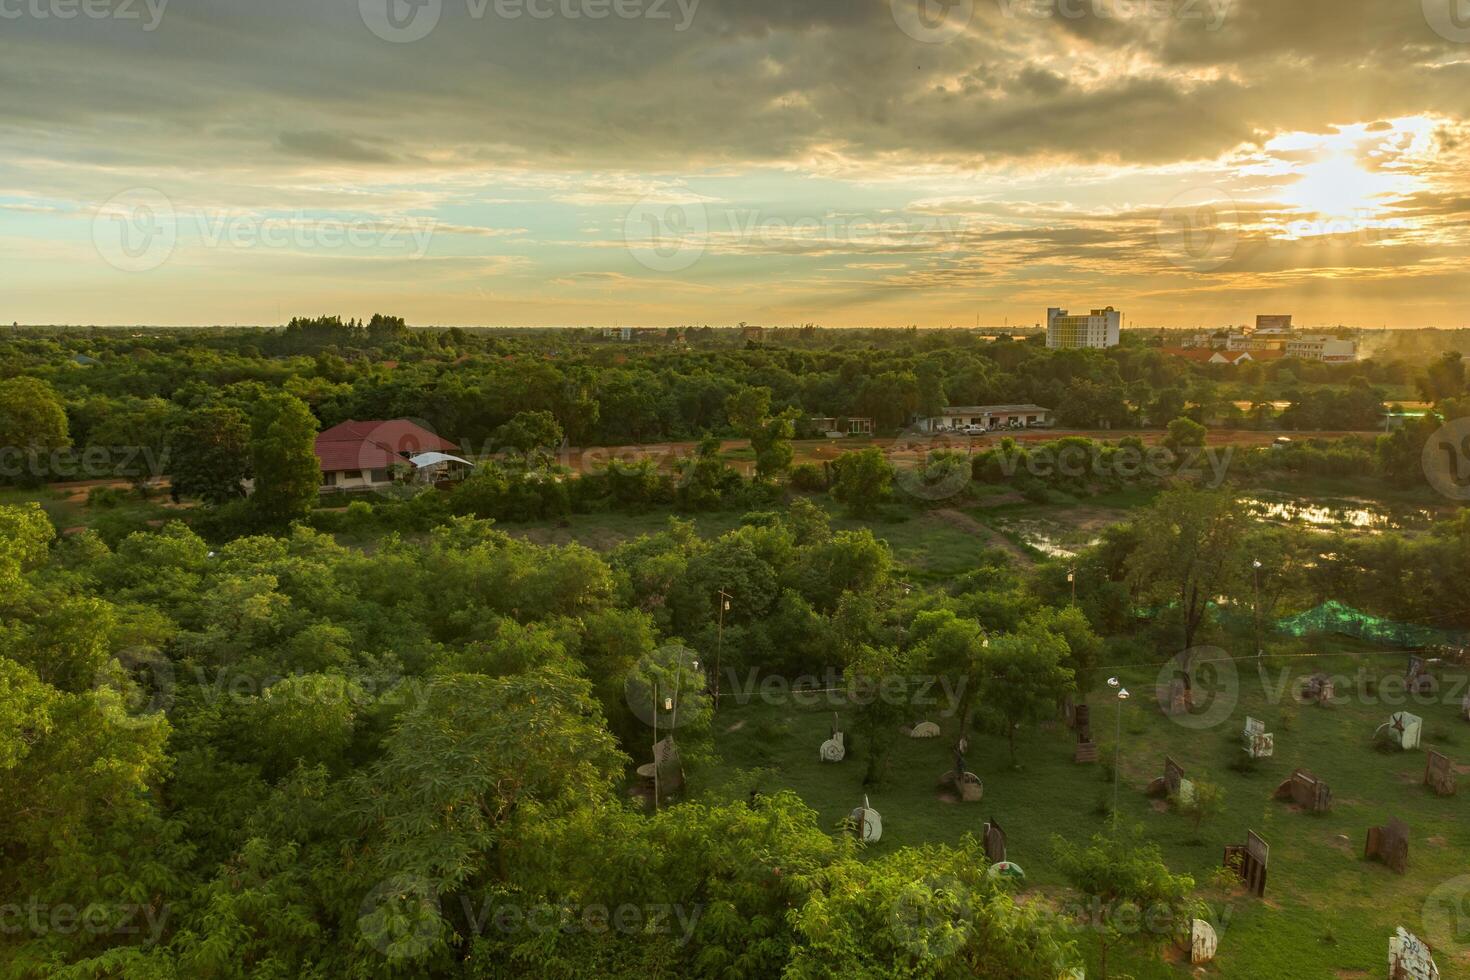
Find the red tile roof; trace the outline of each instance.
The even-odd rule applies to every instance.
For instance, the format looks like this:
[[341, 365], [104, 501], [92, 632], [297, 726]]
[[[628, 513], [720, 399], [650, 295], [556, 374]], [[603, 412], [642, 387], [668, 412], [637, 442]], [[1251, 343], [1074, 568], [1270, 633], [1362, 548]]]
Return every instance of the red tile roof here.
[[315, 449], [323, 472], [332, 472], [383, 469], [410, 456], [429, 451], [451, 452], [460, 449], [457, 445], [406, 419], [359, 421], [350, 420], [321, 432], [316, 439]]
[[1163, 348], [1162, 352], [1168, 355], [1178, 357], [1199, 363], [1208, 363], [1218, 351], [1206, 348]]

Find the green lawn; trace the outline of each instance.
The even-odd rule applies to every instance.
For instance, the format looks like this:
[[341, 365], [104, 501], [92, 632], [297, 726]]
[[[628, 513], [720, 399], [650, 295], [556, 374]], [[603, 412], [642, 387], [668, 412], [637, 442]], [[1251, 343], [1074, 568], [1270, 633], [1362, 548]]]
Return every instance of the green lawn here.
[[[1422, 786], [1426, 751], [1381, 753], [1370, 746], [1372, 733], [1394, 710], [1339, 685], [1339, 706], [1324, 708], [1273, 699], [1283, 680], [1320, 670], [1354, 677], [1360, 665], [1372, 676], [1402, 675], [1406, 657], [1333, 641], [1330, 659], [1269, 659], [1263, 684], [1254, 660], [1241, 663], [1239, 703], [1216, 728], [1190, 729], [1165, 716], [1152, 695], [1158, 667], [1117, 670], [1135, 696], [1123, 705], [1119, 801], [1122, 818], [1160, 844], [1173, 871], [1191, 873], [1207, 895], [1229, 906], [1214, 975], [1237, 977], [1381, 976], [1388, 938], [1399, 924], [1427, 938], [1420, 910], [1434, 887], [1470, 871], [1470, 803], [1464, 795], [1441, 799]], [[1113, 792], [1107, 766], [1072, 763], [1073, 734], [1055, 721], [1027, 727], [1018, 741], [1018, 770], [1011, 767], [1003, 738], [972, 734], [967, 765], [986, 782], [983, 802], [969, 805], [939, 802], [935, 782], [951, 764], [957, 722], [936, 706], [925, 715], [945, 730], [937, 741], [895, 737], [890, 774], [884, 783], [867, 791], [884, 820], [884, 836], [873, 853], [926, 842], [954, 842], [993, 817], [1009, 832], [1009, 857], [1027, 870], [1029, 886], [1046, 894], [1064, 884], [1051, 864], [1052, 835], [1079, 841], [1108, 827], [1103, 808]], [[851, 744], [848, 759], [837, 765], [818, 762], [818, 747], [827, 737], [834, 705], [763, 704], [758, 697], [743, 705], [727, 698], [716, 721], [717, 768], [691, 775], [693, 787], [795, 789], [831, 828], [863, 800], [863, 746]], [[1166, 753], [1183, 765], [1189, 777], [1218, 783], [1225, 791], [1225, 809], [1196, 835], [1187, 819], [1144, 795], [1147, 782], [1161, 774]], [[1239, 894], [1225, 896], [1206, 887], [1227, 843], [1243, 843], [1250, 828], [1271, 844], [1270, 876], [1265, 901]], [[1459, 718], [1457, 693], [1451, 703], [1402, 705], [1425, 719], [1426, 745], [1470, 763], [1470, 723]], [[1412, 836], [1409, 873], [1401, 877], [1361, 858], [1366, 830], [1396, 816], [1408, 822]], [[1272, 800], [1273, 790], [1297, 767], [1309, 768], [1332, 786], [1335, 802], [1332, 813], [1314, 817]], [[1276, 755], [1244, 774], [1229, 764], [1241, 754], [1237, 735], [1247, 714], [1262, 719], [1276, 737]], [[1093, 694], [1094, 732], [1104, 761], [1113, 758], [1116, 703], [1109, 692]], [[1172, 966], [1114, 956], [1112, 975], [1177, 976]], [[1437, 961], [1444, 977], [1470, 976], [1470, 958], [1441, 947]], [[852, 710], [836, 708], [851, 731]], [[1445, 676], [1451, 690], [1464, 678]], [[1321, 652], [1321, 644], [1294, 652]], [[1458, 939], [1470, 951], [1469, 933]]]

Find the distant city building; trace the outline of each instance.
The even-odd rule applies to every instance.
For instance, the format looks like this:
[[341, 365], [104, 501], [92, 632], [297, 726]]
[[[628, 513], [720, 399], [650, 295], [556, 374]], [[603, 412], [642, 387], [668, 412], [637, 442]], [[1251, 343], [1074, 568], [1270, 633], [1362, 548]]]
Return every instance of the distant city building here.
[[939, 415], [928, 417], [917, 417], [913, 423], [920, 432], [987, 431], [1051, 426], [1053, 416], [1052, 410], [1033, 404], [1015, 404], [1017, 405], [952, 406], [942, 409]]
[[1258, 334], [1292, 334], [1292, 315], [1256, 315], [1255, 331]]
[[1057, 349], [1094, 348], [1109, 348], [1119, 345], [1122, 314], [1110, 306], [1103, 309], [1094, 309], [1087, 315], [1070, 315], [1065, 309], [1049, 308], [1047, 312], [1047, 347]]
[[1329, 334], [1306, 334], [1293, 337], [1285, 342], [1286, 356], [1331, 363], [1348, 363], [1357, 361], [1357, 343], [1353, 340], [1342, 339]]

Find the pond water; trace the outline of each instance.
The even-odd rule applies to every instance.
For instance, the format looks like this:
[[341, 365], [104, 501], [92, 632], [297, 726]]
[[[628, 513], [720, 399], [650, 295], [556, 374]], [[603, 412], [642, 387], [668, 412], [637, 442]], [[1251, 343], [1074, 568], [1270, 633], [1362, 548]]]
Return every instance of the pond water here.
[[1418, 508], [1394, 507], [1381, 502], [1354, 498], [1302, 498], [1281, 494], [1260, 493], [1242, 499], [1242, 504], [1252, 517], [1275, 523], [1300, 525], [1328, 530], [1352, 530], [1375, 531], [1417, 529], [1426, 527], [1434, 517], [1430, 511]]
[[1048, 557], [1063, 559], [1073, 558], [1083, 550], [1098, 543], [1101, 539], [1088, 532], [1066, 527], [1054, 521], [1022, 519], [998, 522], [1004, 530], [1018, 537], [1028, 546]]

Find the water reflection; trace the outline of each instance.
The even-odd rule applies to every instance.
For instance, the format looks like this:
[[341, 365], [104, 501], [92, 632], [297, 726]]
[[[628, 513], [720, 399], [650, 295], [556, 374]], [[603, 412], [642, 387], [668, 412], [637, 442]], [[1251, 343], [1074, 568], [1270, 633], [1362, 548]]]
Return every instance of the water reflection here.
[[1326, 529], [1355, 529], [1371, 531], [1400, 530], [1423, 527], [1433, 518], [1429, 511], [1414, 508], [1394, 510], [1378, 502], [1355, 499], [1337, 499], [1319, 500], [1276, 495], [1261, 494], [1241, 499], [1241, 503], [1252, 517], [1277, 523], [1302, 525]]

